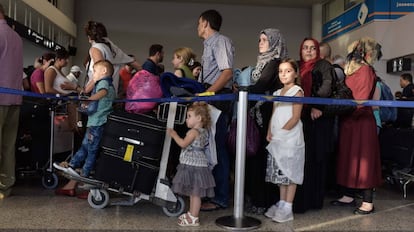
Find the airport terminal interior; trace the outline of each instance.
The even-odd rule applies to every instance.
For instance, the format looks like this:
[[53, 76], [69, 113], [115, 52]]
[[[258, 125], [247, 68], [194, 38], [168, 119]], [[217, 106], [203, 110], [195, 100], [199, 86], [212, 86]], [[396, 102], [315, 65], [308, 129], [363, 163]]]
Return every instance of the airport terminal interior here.
[[[24, 66], [32, 65], [34, 59], [47, 51], [53, 51], [60, 47], [66, 47], [71, 56], [68, 67], [63, 69], [66, 74], [72, 65], [79, 65], [82, 72], [80, 82], [86, 78], [83, 63], [88, 54], [90, 45], [84, 31], [83, 24], [92, 19], [103, 22], [107, 26], [110, 37], [123, 50], [135, 55], [142, 62], [146, 60], [149, 45], [158, 42], [163, 43], [165, 51], [165, 71], [173, 70], [171, 59], [175, 48], [185, 45], [194, 49], [198, 59], [202, 57], [203, 41], [197, 37], [197, 19], [202, 11], [212, 8], [219, 10], [223, 15], [223, 34], [231, 36], [236, 46], [235, 66], [239, 68], [256, 64], [258, 33], [262, 28], [277, 27], [285, 34], [290, 57], [298, 59], [299, 45], [305, 37], [311, 36], [319, 40], [328, 42], [334, 51], [332, 55], [341, 54], [346, 57], [348, 43], [368, 34], [382, 44], [383, 57], [374, 66], [377, 73], [388, 85], [393, 93], [401, 90], [399, 79], [402, 73], [413, 73], [414, 56], [412, 23], [414, 19], [414, 0], [399, 1], [393, 0], [251, 0], [116, 0], [0, 0], [17, 32], [23, 37]], [[354, 215], [355, 207], [334, 206], [329, 203], [339, 196], [337, 187], [327, 192], [322, 210], [311, 209], [303, 213], [294, 213], [294, 220], [278, 224], [262, 214], [251, 213], [243, 191], [235, 188], [235, 176], [231, 175], [231, 197], [229, 207], [207, 212], [200, 212], [200, 227], [181, 227], [177, 224], [178, 218], [173, 209], [163, 207], [154, 197], [155, 188], [146, 194], [126, 193], [121, 189], [114, 190], [103, 184], [104, 201], [90, 192], [87, 200], [76, 197], [87, 194], [92, 183], [85, 183], [77, 188], [75, 196], [56, 195], [54, 191], [68, 181], [62, 173], [52, 168], [50, 162], [65, 160], [74, 151], [75, 143], [79, 145], [72, 130], [67, 128], [63, 111], [62, 115], [56, 114], [51, 121], [43, 121], [37, 125], [40, 132], [52, 125], [54, 149], [50, 157], [48, 145], [35, 147], [43, 151], [42, 162], [32, 162], [35, 158], [29, 157], [32, 151], [25, 143], [23, 136], [18, 138], [16, 148], [17, 159], [16, 172], [16, 182], [9, 197], [0, 200], [0, 232], [59, 231], [65, 232], [78, 231], [100, 232], [113, 231], [307, 231], [414, 231], [414, 144], [413, 117], [403, 131], [396, 128], [386, 135], [382, 134], [381, 141], [386, 142], [393, 140], [393, 147], [380, 153], [388, 163], [384, 162], [383, 184], [374, 190], [375, 212], [365, 215]], [[183, 211], [188, 211], [189, 199], [183, 196]], [[393, 133], [399, 133], [402, 139], [398, 141]], [[357, 205], [362, 202], [362, 198], [356, 198]], [[30, 127], [37, 123], [32, 120]]]

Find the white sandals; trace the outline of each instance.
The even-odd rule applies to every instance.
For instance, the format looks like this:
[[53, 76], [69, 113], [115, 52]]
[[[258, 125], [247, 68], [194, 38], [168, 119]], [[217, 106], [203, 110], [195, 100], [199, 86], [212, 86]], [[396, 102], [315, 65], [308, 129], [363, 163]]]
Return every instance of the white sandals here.
[[199, 226], [199, 217], [196, 217], [192, 216], [190, 212], [186, 212], [188, 213], [183, 214], [180, 216], [179, 217], [178, 224], [179, 226], [188, 227], [192, 227]]

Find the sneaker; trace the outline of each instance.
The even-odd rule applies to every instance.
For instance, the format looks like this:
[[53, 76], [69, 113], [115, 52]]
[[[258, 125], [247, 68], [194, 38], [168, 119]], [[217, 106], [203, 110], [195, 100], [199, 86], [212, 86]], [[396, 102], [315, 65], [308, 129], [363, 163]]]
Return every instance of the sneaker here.
[[72, 167], [68, 167], [67, 169], [66, 167], [66, 173], [70, 174], [72, 176], [80, 177], [79, 173], [75, 171]]
[[85, 183], [80, 183], [82, 184], [78, 184], [78, 188], [81, 189], [85, 190], [89, 190], [93, 188], [95, 188], [95, 186], [91, 184]]
[[274, 217], [271, 219], [274, 221], [281, 223], [293, 220], [294, 219], [293, 214], [294, 213], [290, 210], [291, 211], [283, 210], [278, 210]]
[[57, 169], [58, 170], [65, 172], [67, 171], [67, 168], [64, 167], [59, 164], [60, 163], [54, 162], [53, 165], [53, 167]]
[[276, 204], [274, 205], [272, 205], [264, 214], [266, 217], [271, 218], [275, 217], [275, 216], [276, 213], [279, 209]]

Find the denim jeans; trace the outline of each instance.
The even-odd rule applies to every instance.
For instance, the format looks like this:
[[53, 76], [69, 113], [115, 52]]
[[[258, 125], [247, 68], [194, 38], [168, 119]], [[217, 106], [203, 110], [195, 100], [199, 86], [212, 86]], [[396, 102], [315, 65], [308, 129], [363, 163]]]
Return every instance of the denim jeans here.
[[96, 126], [88, 127], [87, 129], [81, 146], [70, 161], [69, 165], [74, 168], [79, 168], [83, 163], [81, 176], [88, 177], [95, 164], [97, 152], [98, 152], [99, 148], [100, 141], [102, 137], [104, 126]]
[[216, 133], [215, 137], [217, 152], [217, 159], [218, 163], [213, 170], [213, 175], [215, 179], [216, 184], [215, 191], [215, 197], [211, 201], [223, 207], [228, 207], [229, 201], [229, 181], [230, 165], [229, 154], [227, 150], [226, 140], [228, 125], [228, 115], [222, 113], [219, 117], [216, 124]]

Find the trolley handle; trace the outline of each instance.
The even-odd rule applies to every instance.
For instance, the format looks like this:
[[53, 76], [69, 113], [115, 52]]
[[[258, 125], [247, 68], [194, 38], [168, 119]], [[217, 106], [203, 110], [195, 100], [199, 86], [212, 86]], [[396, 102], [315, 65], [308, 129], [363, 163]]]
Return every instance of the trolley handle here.
[[119, 140], [122, 141], [136, 145], [144, 146], [144, 142], [129, 138], [123, 137], [119, 137]]

